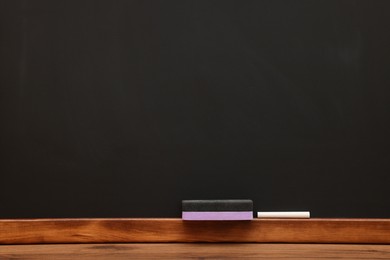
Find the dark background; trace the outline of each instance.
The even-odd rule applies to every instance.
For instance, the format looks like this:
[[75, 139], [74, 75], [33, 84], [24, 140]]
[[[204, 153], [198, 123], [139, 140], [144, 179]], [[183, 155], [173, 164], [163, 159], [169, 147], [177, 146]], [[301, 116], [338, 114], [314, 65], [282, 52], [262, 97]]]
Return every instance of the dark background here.
[[153, 0], [27, 1], [0, 0], [0, 218], [50, 217], [180, 217], [181, 199], [216, 199], [253, 198], [256, 211], [279, 210], [310, 210], [313, 217], [390, 217], [390, 72], [390, 1], [300, 0], [198, 0]]

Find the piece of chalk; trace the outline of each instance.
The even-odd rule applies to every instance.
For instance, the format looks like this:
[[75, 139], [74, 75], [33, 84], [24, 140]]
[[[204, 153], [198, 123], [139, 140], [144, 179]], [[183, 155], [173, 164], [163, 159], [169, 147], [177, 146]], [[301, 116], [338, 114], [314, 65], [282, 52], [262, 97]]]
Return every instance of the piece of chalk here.
[[257, 215], [258, 218], [310, 218], [310, 212], [308, 211], [298, 211], [296, 212], [258, 212]]
[[182, 200], [182, 211], [194, 212], [199, 211], [199, 212], [222, 211], [253, 211], [253, 201], [246, 199], [242, 200], [241, 198], [237, 200]]
[[199, 221], [227, 221], [252, 220], [253, 218], [253, 211], [236, 211], [238, 212], [230, 211], [218, 211], [204, 212], [196, 211], [192, 212], [184, 211], [182, 213], [182, 219], [184, 220]]

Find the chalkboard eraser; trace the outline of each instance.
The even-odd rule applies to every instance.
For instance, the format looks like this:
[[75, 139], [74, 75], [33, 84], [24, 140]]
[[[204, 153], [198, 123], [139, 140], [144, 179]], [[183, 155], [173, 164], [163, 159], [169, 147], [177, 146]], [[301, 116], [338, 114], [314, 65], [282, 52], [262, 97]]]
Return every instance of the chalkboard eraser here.
[[257, 212], [257, 217], [260, 218], [310, 218], [310, 212], [308, 211], [292, 211], [290, 212]]
[[222, 220], [220, 221], [229, 220], [253, 220], [253, 204], [252, 200], [182, 200], [182, 220], [206, 220]]
[[232, 200], [182, 200], [182, 210], [185, 211], [206, 211], [204, 212], [211, 211], [253, 211], [253, 201], [248, 199], [236, 199]]
[[183, 211], [182, 214], [182, 219], [184, 220], [201, 221], [227, 221], [248, 220], [252, 220], [253, 218], [253, 211], [211, 211], [207, 212], [195, 211], [191, 212], [187, 211]]

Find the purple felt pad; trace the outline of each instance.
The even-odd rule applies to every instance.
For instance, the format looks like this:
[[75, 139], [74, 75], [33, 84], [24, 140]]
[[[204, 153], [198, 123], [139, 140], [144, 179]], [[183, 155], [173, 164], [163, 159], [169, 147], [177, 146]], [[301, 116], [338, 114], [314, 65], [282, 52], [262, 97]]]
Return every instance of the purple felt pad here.
[[253, 218], [253, 212], [251, 211], [228, 211], [230, 212], [225, 211], [205, 212], [193, 212], [183, 211], [182, 214], [182, 219], [185, 220], [195, 220], [199, 221], [218, 220], [252, 220]]

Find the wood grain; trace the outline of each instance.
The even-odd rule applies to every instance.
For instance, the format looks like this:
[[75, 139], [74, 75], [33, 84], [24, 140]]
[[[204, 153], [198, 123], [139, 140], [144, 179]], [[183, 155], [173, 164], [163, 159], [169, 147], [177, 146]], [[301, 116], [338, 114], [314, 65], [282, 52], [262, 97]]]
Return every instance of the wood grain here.
[[320, 259], [390, 259], [390, 245], [341, 245], [307, 244], [231, 244], [227, 243], [223, 244], [216, 243], [212, 244], [208, 243], [194, 244], [190, 243], [184, 244], [179, 244], [172, 243], [168, 244], [98, 244], [54, 245], [36, 245], [0, 246], [0, 259], [8, 260], [35, 259], [50, 259], [63, 260], [72, 259], [93, 260], [108, 259], [112, 260], [125, 259]]
[[292, 219], [288, 220], [280, 219], [258, 219], [251, 221], [183, 221], [179, 219], [22, 219], [14, 220], [0, 220], [0, 244], [30, 244], [53, 243], [115, 243], [138, 242], [258, 242], [291, 243], [349, 243], [372, 244], [390, 244], [390, 219]]

